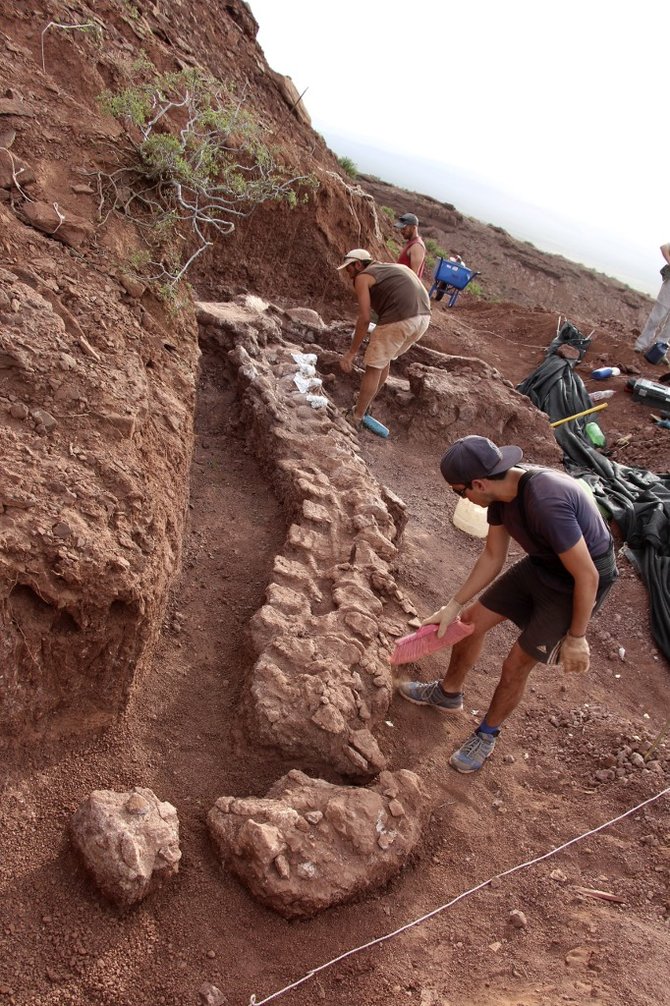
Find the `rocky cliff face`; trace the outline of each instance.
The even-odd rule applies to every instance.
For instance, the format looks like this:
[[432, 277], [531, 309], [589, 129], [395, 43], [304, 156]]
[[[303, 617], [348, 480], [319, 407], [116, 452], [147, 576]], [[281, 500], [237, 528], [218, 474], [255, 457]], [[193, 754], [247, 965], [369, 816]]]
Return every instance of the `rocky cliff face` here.
[[64, 726], [105, 722], [122, 708], [135, 670], [151, 649], [158, 628], [167, 588], [179, 565], [191, 448], [197, 347], [194, 327], [185, 311], [179, 330], [170, 332], [128, 295], [118, 276], [102, 273], [44, 237], [15, 226], [6, 209], [0, 208], [11, 254], [0, 274], [0, 402], [2, 406], [3, 466], [0, 579], [0, 629], [3, 675], [0, 733], [20, 733], [54, 717]]

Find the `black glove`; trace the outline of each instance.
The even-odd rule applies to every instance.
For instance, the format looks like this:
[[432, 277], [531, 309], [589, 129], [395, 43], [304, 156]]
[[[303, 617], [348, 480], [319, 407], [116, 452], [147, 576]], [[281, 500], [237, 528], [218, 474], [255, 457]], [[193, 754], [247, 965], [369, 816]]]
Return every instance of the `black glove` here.
[[670, 264], [666, 264], [661, 268], [660, 273], [664, 281], [670, 279]]

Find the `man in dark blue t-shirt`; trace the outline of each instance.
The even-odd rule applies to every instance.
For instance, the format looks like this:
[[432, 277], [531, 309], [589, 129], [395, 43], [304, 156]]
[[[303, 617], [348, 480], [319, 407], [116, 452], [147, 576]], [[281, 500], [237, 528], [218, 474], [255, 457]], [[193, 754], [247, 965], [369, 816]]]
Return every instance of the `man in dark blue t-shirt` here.
[[[475, 625], [472, 634], [453, 646], [448, 671], [442, 682], [404, 682], [398, 687], [403, 698], [444, 711], [460, 711], [463, 707], [462, 684], [480, 653], [486, 632], [502, 621], [511, 619], [522, 631], [503, 663], [502, 673], [486, 715], [476, 732], [450, 757], [450, 764], [460, 772], [476, 772], [493, 750], [501, 725], [521, 700], [529, 674], [536, 663], [561, 663], [566, 671], [588, 671], [590, 650], [585, 636], [592, 613], [599, 608], [617, 576], [612, 538], [589, 492], [571, 476], [549, 469], [518, 465], [524, 454], [517, 446], [497, 447], [491, 440], [476, 435], [459, 439], [441, 458], [441, 472], [457, 495], [487, 509], [489, 528], [485, 546], [465, 582], [449, 602], [422, 623], [439, 625], [439, 637], [475, 595], [487, 588], [479, 599], [461, 614], [462, 621]], [[528, 555], [500, 577], [511, 538], [518, 542]]]

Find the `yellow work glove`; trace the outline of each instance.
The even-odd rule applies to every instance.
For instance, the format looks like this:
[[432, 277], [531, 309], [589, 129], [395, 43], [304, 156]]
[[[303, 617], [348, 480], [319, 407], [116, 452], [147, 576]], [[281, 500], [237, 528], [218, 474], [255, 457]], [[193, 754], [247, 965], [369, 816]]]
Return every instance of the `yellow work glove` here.
[[588, 643], [585, 637], [575, 637], [568, 634], [561, 645], [559, 661], [562, 665], [565, 672], [574, 673], [584, 673], [589, 670], [590, 662], [590, 651]]
[[422, 622], [422, 626], [430, 624], [439, 624], [437, 635], [439, 639], [444, 635], [449, 624], [457, 618], [461, 611], [463, 606], [453, 598], [443, 606]]

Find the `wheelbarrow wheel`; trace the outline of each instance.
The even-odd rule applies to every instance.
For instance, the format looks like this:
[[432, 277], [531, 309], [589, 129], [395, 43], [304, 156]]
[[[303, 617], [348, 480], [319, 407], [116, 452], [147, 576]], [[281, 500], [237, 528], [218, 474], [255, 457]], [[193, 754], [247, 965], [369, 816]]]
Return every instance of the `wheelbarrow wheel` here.
[[446, 283], [442, 282], [438, 282], [436, 286], [436, 290], [433, 299], [436, 301], [440, 301], [443, 297], [446, 290]]

